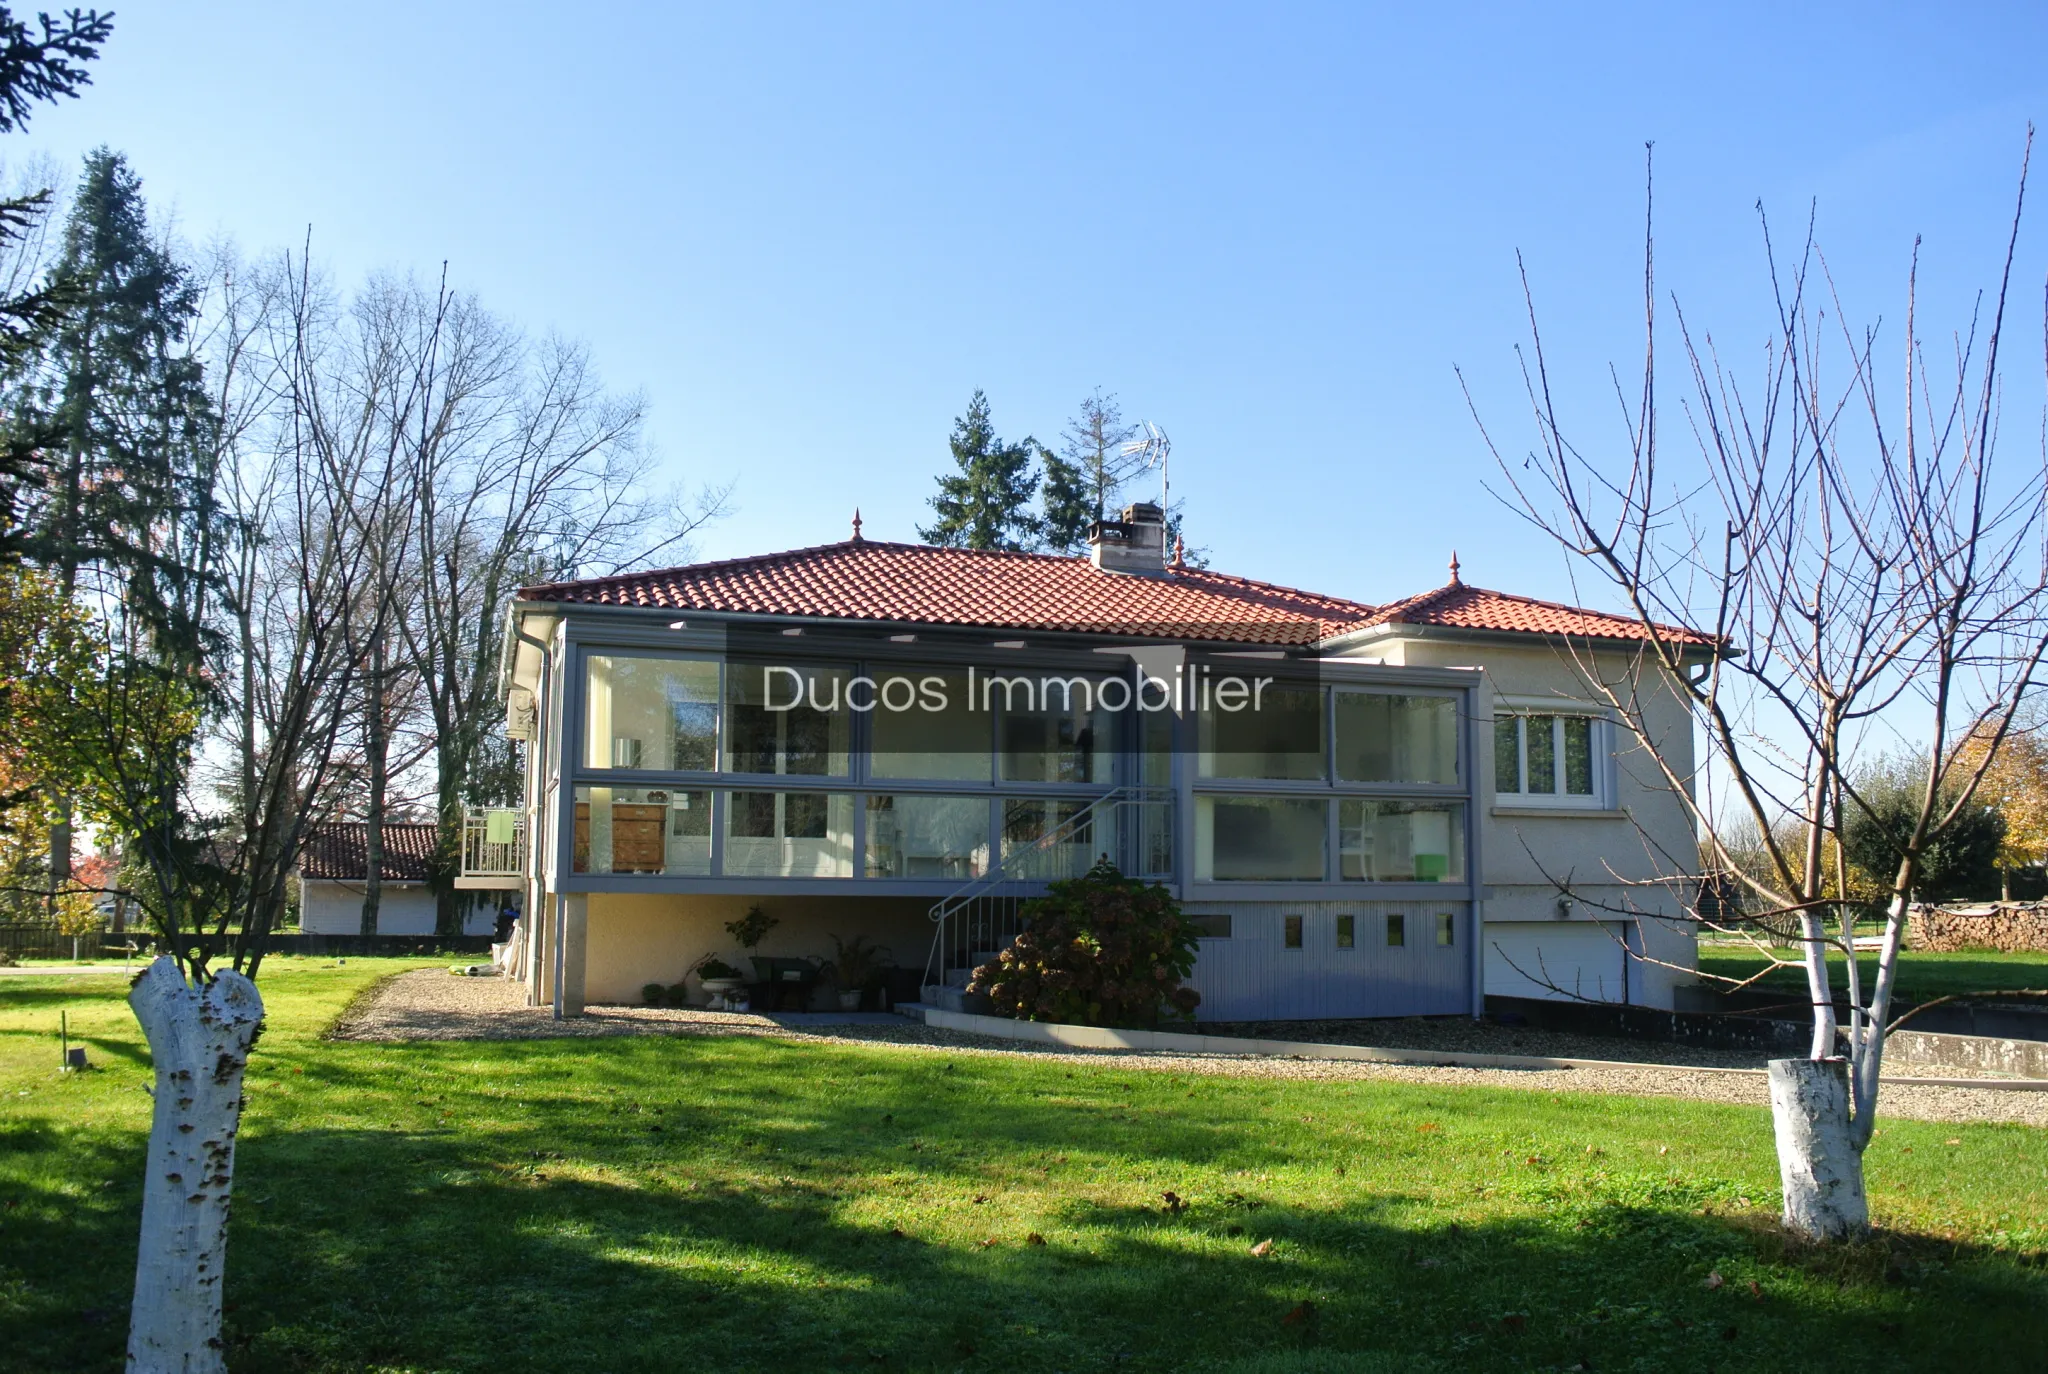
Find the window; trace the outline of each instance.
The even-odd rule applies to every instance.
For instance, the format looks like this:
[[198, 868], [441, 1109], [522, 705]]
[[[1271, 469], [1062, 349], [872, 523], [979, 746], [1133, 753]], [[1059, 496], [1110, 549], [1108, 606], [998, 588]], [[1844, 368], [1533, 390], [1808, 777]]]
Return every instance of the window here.
[[707, 875], [711, 868], [710, 791], [597, 787], [576, 787], [572, 867], [576, 873]]
[[732, 772], [843, 777], [847, 775], [852, 718], [846, 700], [849, 672], [839, 667], [807, 667], [736, 662], [727, 667], [727, 739], [723, 766]]
[[852, 877], [852, 798], [842, 793], [735, 791], [727, 794], [723, 871], [729, 876], [768, 877]]
[[1400, 947], [1405, 945], [1405, 914], [1396, 912], [1388, 914], [1386, 918], [1386, 944], [1390, 947]]
[[[1076, 818], [1089, 805], [1088, 801], [1044, 798], [1013, 798], [1003, 801], [1002, 852], [1004, 865], [1029, 862], [1028, 875], [1035, 878], [1078, 877], [1086, 873], [1099, 857], [1104, 857], [1113, 840], [1114, 824], [1105, 826], [1100, 846], [1093, 816], [1077, 822]], [[1049, 836], [1058, 836], [1027, 861], [1021, 858], [1023, 852], [1041, 844]]]
[[866, 798], [867, 850], [864, 872], [871, 878], [935, 878], [958, 879], [979, 877], [988, 870], [990, 807], [987, 798], [897, 795]]
[[592, 769], [635, 768], [684, 771], [712, 771], [716, 765], [720, 664], [712, 659], [634, 658], [594, 654], [587, 659], [585, 727], [585, 767]]
[[999, 761], [1003, 780], [1052, 783], [1106, 783], [1110, 780], [1115, 738], [1113, 713], [1100, 707], [1099, 681], [1085, 676], [1021, 675], [1011, 678], [993, 676], [977, 682], [998, 712]]
[[1230, 913], [1190, 914], [1183, 918], [1201, 939], [1223, 939], [1232, 938], [1233, 919]]
[[1340, 949], [1350, 949], [1355, 947], [1355, 916], [1348, 914], [1341, 914], [1336, 917], [1336, 947]]
[[1392, 882], [1463, 882], [1465, 875], [1463, 848], [1464, 808], [1458, 803], [1410, 802], [1346, 799], [1339, 802], [1339, 873], [1342, 880]]
[[1439, 913], [1436, 917], [1436, 943], [1440, 946], [1451, 946], [1454, 942], [1454, 916], [1450, 913]]
[[[867, 713], [872, 729], [871, 773], [877, 778], [912, 778], [985, 782], [991, 779], [992, 730], [990, 714], [970, 698], [967, 670], [904, 668], [874, 673], [874, 708]], [[867, 706], [867, 685], [862, 682], [860, 706]]]
[[1195, 878], [1199, 881], [1320, 881], [1325, 878], [1327, 805], [1323, 800], [1237, 796], [1197, 796]]
[[1233, 708], [1215, 700], [1198, 715], [1199, 774], [1204, 777], [1293, 780], [1320, 780], [1326, 777], [1323, 693], [1321, 687], [1272, 683], [1260, 678], [1250, 685], [1257, 690]]
[[1587, 714], [1543, 714], [1502, 712], [1495, 715], [1495, 791], [1500, 798], [1536, 805], [1597, 807], [1603, 803], [1604, 759], [1609, 728], [1607, 721]]
[[1299, 915], [1288, 915], [1283, 918], [1284, 946], [1289, 949], [1299, 949], [1303, 947], [1303, 930], [1304, 918]]
[[1456, 698], [1445, 696], [1408, 696], [1340, 690], [1335, 693], [1336, 774], [1340, 781], [1454, 784], [1458, 783], [1458, 715]]

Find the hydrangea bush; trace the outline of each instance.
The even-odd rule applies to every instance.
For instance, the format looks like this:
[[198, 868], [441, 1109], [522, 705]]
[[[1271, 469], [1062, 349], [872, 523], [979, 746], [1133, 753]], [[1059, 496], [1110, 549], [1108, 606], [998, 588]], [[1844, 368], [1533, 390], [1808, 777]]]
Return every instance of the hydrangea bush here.
[[1124, 877], [1106, 858], [1083, 877], [1052, 884], [1048, 895], [1025, 904], [1026, 930], [995, 960], [976, 969], [968, 991], [988, 996], [996, 1014], [1022, 1019], [1098, 1026], [1151, 1027], [1164, 1018], [1191, 1019], [1201, 996], [1181, 983], [1193, 972], [1198, 936], [1165, 888]]

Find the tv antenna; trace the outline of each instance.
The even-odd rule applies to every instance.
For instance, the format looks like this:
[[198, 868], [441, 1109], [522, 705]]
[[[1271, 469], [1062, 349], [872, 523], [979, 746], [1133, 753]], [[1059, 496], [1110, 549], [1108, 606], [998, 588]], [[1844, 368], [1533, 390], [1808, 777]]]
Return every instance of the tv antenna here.
[[1170, 481], [1169, 472], [1170, 440], [1164, 429], [1148, 421], [1141, 423], [1147, 437], [1123, 444], [1121, 451], [1127, 457], [1137, 457], [1142, 468], [1157, 467], [1161, 473], [1162, 484], [1161, 507], [1162, 515], [1170, 518]]

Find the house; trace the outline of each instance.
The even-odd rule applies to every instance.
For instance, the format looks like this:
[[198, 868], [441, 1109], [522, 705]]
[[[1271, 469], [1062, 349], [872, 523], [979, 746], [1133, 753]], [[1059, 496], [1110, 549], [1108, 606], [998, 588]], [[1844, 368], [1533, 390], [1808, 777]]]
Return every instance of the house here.
[[[300, 930], [310, 934], [355, 936], [361, 933], [362, 909], [368, 874], [367, 827], [364, 823], [327, 823], [309, 827], [301, 847], [297, 872], [300, 884]], [[384, 823], [377, 933], [381, 935], [435, 935], [437, 899], [428, 879], [438, 831], [433, 823]], [[466, 902], [464, 934], [487, 935], [495, 932], [498, 908], [496, 898], [480, 901], [473, 898]]]
[[[510, 733], [526, 742], [526, 791], [517, 808], [486, 819], [507, 843], [465, 870], [467, 882], [520, 881], [526, 898], [509, 958], [533, 1001], [569, 1016], [588, 1002], [634, 1002], [647, 982], [675, 983], [705, 955], [742, 960], [724, 926], [757, 905], [777, 922], [755, 956], [829, 956], [832, 936], [869, 935], [944, 1002], [1016, 932], [1021, 901], [1102, 856], [1170, 887], [1203, 931], [1194, 982], [1207, 1020], [1477, 1013], [1487, 993], [1670, 1006], [1695, 957], [1688, 928], [1637, 914], [1679, 910], [1652, 881], [1695, 852], [1684, 806], [1605, 713], [1585, 674], [1622, 677], [1643, 642], [1632, 620], [1472, 587], [1460, 580], [1393, 604], [1367, 604], [1183, 566], [1168, 552], [1160, 509], [1142, 503], [1095, 527], [1085, 558], [938, 548], [861, 537], [790, 552], [521, 589], [508, 613], [504, 685]], [[1649, 710], [1681, 745], [1692, 737], [1684, 708], [1671, 696]]]

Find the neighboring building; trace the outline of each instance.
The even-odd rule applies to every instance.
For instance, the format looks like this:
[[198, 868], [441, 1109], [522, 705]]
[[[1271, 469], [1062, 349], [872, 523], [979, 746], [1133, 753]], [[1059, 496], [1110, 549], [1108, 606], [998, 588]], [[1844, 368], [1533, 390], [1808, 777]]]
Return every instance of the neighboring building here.
[[[301, 848], [298, 870], [301, 894], [300, 929], [311, 934], [359, 936], [368, 870], [366, 824], [332, 823], [310, 827]], [[437, 899], [428, 882], [438, 828], [431, 823], [386, 823], [383, 827], [383, 852], [377, 933], [381, 935], [435, 935]], [[491, 935], [496, 929], [498, 903], [495, 896], [465, 894], [464, 935]]]
[[[1581, 668], [1619, 679], [1642, 643], [1633, 621], [1463, 585], [1380, 607], [1173, 564], [1157, 506], [1138, 505], [1096, 528], [1087, 558], [946, 549], [861, 539], [790, 552], [521, 590], [508, 618], [505, 689], [511, 733], [527, 741], [527, 792], [517, 812], [471, 818], [465, 881], [524, 883], [526, 912], [510, 955], [533, 1000], [574, 1015], [587, 1002], [636, 1001], [643, 983], [677, 981], [703, 955], [741, 956], [722, 926], [757, 904], [780, 922], [756, 955], [829, 956], [832, 935], [868, 934], [950, 1000], [966, 971], [1014, 934], [1016, 902], [1101, 855], [1169, 885], [1205, 930], [1195, 975], [1204, 1020], [1475, 1013], [1487, 992], [1668, 1005], [1695, 953], [1684, 926], [1625, 914], [1668, 909], [1653, 880], [1694, 853], [1684, 806], [1623, 739], [1588, 689]], [[1653, 704], [1685, 762], [1691, 727], [1676, 698]], [[1554, 880], [1568, 877], [1583, 900], [1561, 903]]]

